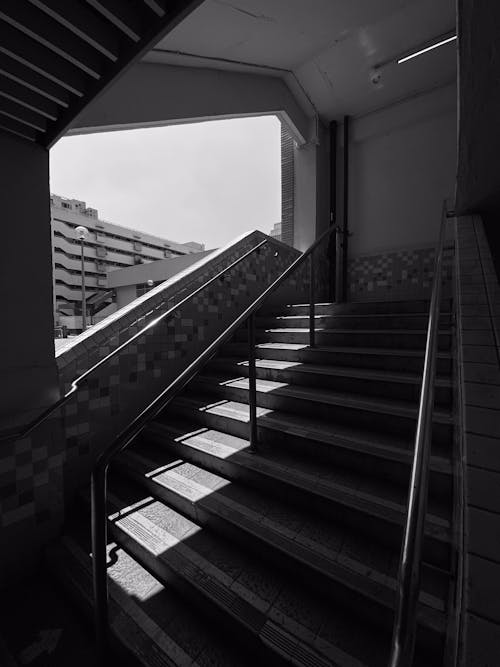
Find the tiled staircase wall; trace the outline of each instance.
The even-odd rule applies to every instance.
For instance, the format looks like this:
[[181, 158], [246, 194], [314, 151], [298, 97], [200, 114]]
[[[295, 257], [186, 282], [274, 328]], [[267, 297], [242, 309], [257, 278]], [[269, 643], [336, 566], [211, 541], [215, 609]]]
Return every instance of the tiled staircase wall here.
[[[0, 526], [2, 546], [0, 553], [0, 587], [18, 574], [25, 574], [36, 562], [42, 548], [60, 529], [66, 505], [81, 482], [87, 482], [91, 463], [96, 451], [147, 405], [170, 381], [235, 319], [301, 253], [271, 238], [257, 255], [250, 256], [185, 307], [178, 311], [173, 318], [143, 336], [99, 372], [64, 408], [62, 418], [59, 413], [25, 439], [2, 444], [0, 459]], [[255, 231], [246, 235], [176, 278], [161, 285], [75, 339], [70, 346], [60, 351], [57, 358], [62, 391], [67, 391], [76, 377], [125, 341], [168, 307], [173, 305], [265, 238], [261, 232]]]
[[465, 549], [464, 630], [465, 646], [463, 658], [466, 665], [484, 665], [497, 663], [500, 655], [500, 287], [480, 216], [466, 216], [457, 219], [457, 274], [458, 292], [459, 354], [461, 358], [462, 426], [464, 451], [465, 499]]
[[[95, 454], [138, 414], [172, 381], [253, 302], [256, 297], [276, 279], [300, 253], [271, 238], [267, 244], [244, 260], [180, 308], [175, 314], [144, 334], [98, 371], [64, 408], [63, 417], [66, 440], [66, 459], [65, 484], [70, 491], [86, 480]], [[254, 246], [265, 237], [261, 232], [253, 232], [220, 255], [194, 281], [190, 281], [186, 291], [169, 296], [169, 283], [165, 284], [165, 293], [152, 291], [152, 301], [139, 301], [135, 315], [126, 312], [131, 322], [126, 332], [128, 338], [147, 323], [148, 315], [140, 317], [145, 310], [155, 308], [149, 317], [155, 317]], [[64, 368], [61, 379], [65, 384], [62, 390], [67, 391], [74, 376]], [[114, 345], [100, 346], [97, 333], [97, 343], [101, 355], [112, 350]], [[125, 335], [122, 328], [118, 340]], [[155, 300], [161, 302], [156, 309]]]
[[[430, 298], [434, 272], [435, 248], [432, 246], [408, 250], [406, 249], [371, 255], [360, 255], [350, 259], [348, 265], [348, 301], [383, 301], [418, 300]], [[443, 291], [446, 296], [450, 295], [452, 280], [452, 244], [449, 243], [445, 252], [444, 277]]]

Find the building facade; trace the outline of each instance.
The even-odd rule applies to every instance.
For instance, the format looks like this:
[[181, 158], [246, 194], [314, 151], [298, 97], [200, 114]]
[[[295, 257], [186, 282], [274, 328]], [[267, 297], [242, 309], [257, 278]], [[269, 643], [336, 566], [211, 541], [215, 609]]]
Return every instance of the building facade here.
[[70, 330], [79, 328], [77, 320], [81, 318], [82, 291], [81, 286], [81, 254], [80, 241], [76, 238], [75, 229], [79, 226], [85, 226], [89, 231], [89, 235], [84, 244], [84, 264], [86, 292], [88, 312], [91, 316], [98, 313], [105, 314], [105, 309], [111, 305], [112, 293], [108, 287], [107, 273], [114, 270], [164, 259], [178, 257], [204, 251], [204, 245], [196, 242], [178, 243], [119, 225], [100, 219], [96, 208], [87, 207], [86, 202], [62, 197], [51, 194], [51, 213], [53, 268], [54, 316], [55, 326], [66, 325]]

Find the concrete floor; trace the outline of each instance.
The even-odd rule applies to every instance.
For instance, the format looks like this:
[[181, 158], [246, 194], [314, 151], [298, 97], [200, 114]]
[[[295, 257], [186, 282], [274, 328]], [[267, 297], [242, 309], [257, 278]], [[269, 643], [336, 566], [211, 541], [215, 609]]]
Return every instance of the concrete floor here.
[[[54, 586], [42, 570], [37, 576], [26, 580], [12, 588], [2, 592], [0, 607], [1, 626], [0, 651], [1, 664], [11, 667], [19, 667], [26, 664], [35, 667], [86, 667], [95, 664], [95, 655], [91, 628], [67, 599], [62, 591]], [[10, 665], [7, 658], [2, 655], [2, 641], [4, 646], [4, 654], [10, 655]]]

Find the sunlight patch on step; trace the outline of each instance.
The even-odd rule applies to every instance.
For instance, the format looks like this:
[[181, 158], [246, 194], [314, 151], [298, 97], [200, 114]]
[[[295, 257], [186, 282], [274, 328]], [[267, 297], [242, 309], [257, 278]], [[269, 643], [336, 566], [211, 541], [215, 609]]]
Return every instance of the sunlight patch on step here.
[[[289, 383], [285, 383], [258, 379], [256, 383], [257, 389], [258, 392], [267, 393], [289, 386]], [[249, 379], [245, 377], [241, 377], [224, 381], [219, 383], [220, 386], [224, 386], [247, 390], [249, 389]]]
[[175, 441], [185, 444], [201, 452], [213, 454], [221, 459], [227, 459], [235, 454], [249, 449], [250, 445], [248, 441], [233, 436], [230, 439], [231, 445], [226, 444], [220, 437], [227, 435], [211, 429], [203, 428], [175, 438]]
[[[324, 306], [337, 305], [333, 302], [319, 302], [314, 304], [316, 305], [314, 306]], [[286, 308], [287, 307], [290, 308], [292, 307], [305, 306], [309, 307], [310, 303], [301, 303], [299, 304], [287, 304]]]
[[284, 343], [274, 343], [268, 342], [270, 343], [262, 343], [257, 345], [258, 348], [265, 349], [290, 350], [297, 351], [302, 350], [307, 348], [308, 346], [304, 344]]
[[[150, 471], [145, 474], [145, 477], [151, 478], [164, 472], [171, 468], [174, 468], [183, 463], [182, 459], [177, 459], [179, 460], [174, 461]], [[147, 459], [142, 459], [145, 461]]]
[[[273, 319], [280, 320], [293, 320], [309, 318], [309, 315], [286, 315], [282, 316], [278, 316]], [[315, 314], [314, 317], [316, 319], [323, 318], [329, 316]]]
[[[287, 327], [285, 328], [280, 328], [266, 329], [265, 332], [268, 333], [309, 333], [309, 327], [305, 328], [297, 328]], [[323, 331], [326, 329], [323, 327], [314, 327], [316, 332]]]
[[[285, 370], [304, 365], [300, 362], [290, 362], [278, 360], [271, 360], [259, 359], [255, 361], [258, 368], [270, 369]], [[244, 361], [238, 362], [237, 366], [243, 366], [248, 367], [249, 361]]]
[[175, 470], [170, 469], [155, 478], [156, 482], [165, 488], [179, 494], [188, 499], [192, 502], [196, 502], [231, 484], [229, 480], [218, 478], [217, 483], [213, 488], [197, 481], [190, 473], [191, 467], [185, 462]]
[[[233, 401], [223, 400], [216, 403], [206, 405], [197, 409], [201, 412], [205, 412], [217, 416], [225, 417], [246, 423], [249, 423], [249, 405], [244, 404]], [[271, 414], [273, 410], [264, 408], [257, 406], [257, 418]]]
[[[168, 550], [175, 547], [181, 543], [184, 538], [178, 538], [165, 530], [147, 517], [138, 512], [122, 519], [116, 522], [120, 529], [146, 550], [156, 556], [160, 556]], [[201, 527], [193, 525], [192, 529], [189, 533], [189, 537], [202, 530]]]
[[182, 434], [182, 435], [174, 439], [175, 442], [181, 442], [188, 438], [199, 435], [208, 431], [208, 429], [204, 427], [201, 428], [187, 433]]

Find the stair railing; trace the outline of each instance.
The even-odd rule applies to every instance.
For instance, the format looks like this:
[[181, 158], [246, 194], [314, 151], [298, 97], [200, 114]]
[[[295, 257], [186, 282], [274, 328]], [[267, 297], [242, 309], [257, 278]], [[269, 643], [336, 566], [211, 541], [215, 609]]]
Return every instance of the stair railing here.
[[432, 439], [432, 422], [434, 403], [434, 389], [439, 330], [443, 256], [446, 220], [448, 216], [446, 202], [443, 202], [439, 240], [437, 245], [431, 298], [430, 303], [425, 355], [412, 467], [407, 507], [407, 513], [399, 567], [396, 608], [390, 656], [389, 667], [410, 667], [413, 663], [417, 623], [417, 609], [420, 587], [420, 577], [425, 521], [427, 506], [429, 468]]
[[[197, 373], [201, 368], [236, 331], [248, 320], [249, 366], [249, 406], [250, 446], [255, 449], [257, 444], [256, 376], [255, 359], [255, 313], [263, 305], [267, 298], [309, 258], [313, 261], [312, 257], [315, 250], [335, 229], [332, 225], [301, 255], [215, 340], [124, 429], [118, 435], [108, 448], [101, 453], [95, 463], [91, 476], [91, 518], [95, 629], [99, 665], [104, 667], [108, 664], [108, 626], [107, 533], [107, 472], [112, 459], [131, 444], [150, 422], [156, 418]], [[175, 310], [179, 309], [183, 302], [175, 305]], [[314, 264], [310, 274], [314, 278]], [[263, 245], [265, 241], [251, 251]], [[314, 321], [309, 325], [314, 327]]]

